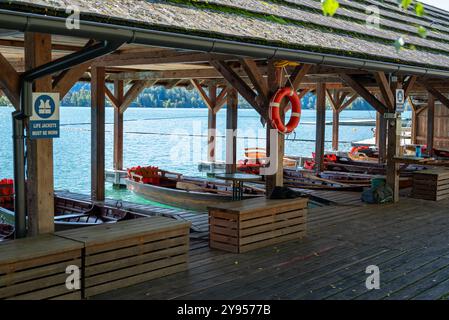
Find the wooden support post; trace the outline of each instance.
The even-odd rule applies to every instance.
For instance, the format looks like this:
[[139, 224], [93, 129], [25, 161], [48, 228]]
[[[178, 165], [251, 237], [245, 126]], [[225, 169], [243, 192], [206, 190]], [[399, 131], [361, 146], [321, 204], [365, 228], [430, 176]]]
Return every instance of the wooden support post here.
[[[124, 118], [123, 114], [119, 108], [119, 106], [114, 106], [114, 160], [113, 162], [114, 170], [123, 170], [123, 118]], [[124, 97], [124, 84], [122, 80], [115, 80], [114, 83], [114, 96], [119, 105], [120, 105]]]
[[317, 94], [316, 111], [316, 140], [315, 157], [316, 169], [317, 173], [324, 171], [324, 162], [325, 142], [326, 108], [326, 83], [317, 83], [316, 96]]
[[208, 156], [207, 161], [213, 163], [216, 161], [216, 133], [217, 117], [215, 111], [211, 109], [208, 109]]
[[105, 69], [102, 67], [92, 67], [91, 94], [91, 196], [93, 201], [104, 201], [105, 197]]
[[232, 87], [228, 87], [227, 104], [227, 122], [226, 129], [227, 127], [226, 136], [226, 173], [235, 173], [237, 170], [237, 139], [236, 132], [237, 128], [238, 110], [238, 94], [237, 90]]
[[387, 155], [387, 119], [385, 119], [384, 115], [379, 113], [378, 112], [379, 120], [379, 125], [377, 129], [376, 128], [376, 133], [378, 137], [378, 142], [377, 144], [379, 152], [379, 163], [385, 163]]
[[376, 112], [376, 117], [375, 134], [375, 143], [378, 148], [379, 148], [380, 135], [379, 134], [380, 123], [380, 119], [382, 115], [378, 112]]
[[332, 142], [332, 146], [333, 150], [338, 151], [339, 149], [339, 125], [340, 111], [334, 109], [333, 112], [333, 123]]
[[412, 110], [412, 114], [411, 133], [411, 143], [413, 144], [417, 144], [418, 124], [418, 111], [411, 98], [409, 97], [408, 96], [408, 100]]
[[412, 115], [411, 132], [411, 143], [413, 144], [417, 144], [417, 131], [418, 127], [417, 126], [418, 118], [417, 113], [415, 109], [412, 109]]
[[[285, 137], [283, 134], [277, 133], [277, 143], [277, 148], [272, 151], [272, 143], [271, 139], [275, 137], [271, 135], [271, 130], [276, 130], [272, 127], [270, 122], [267, 123], [266, 146], [267, 156], [272, 159], [272, 153], [277, 153], [277, 161], [276, 168], [277, 173], [274, 175], [266, 176], [266, 197], [270, 196], [275, 187], [279, 186], [283, 186], [283, 163], [285, 144]], [[269, 61], [267, 73], [268, 77], [268, 84], [269, 92], [268, 97], [272, 97], [283, 84], [281, 79], [282, 73], [282, 68], [276, 67], [274, 61]], [[268, 98], [264, 107], [268, 119], [269, 105], [269, 98]], [[281, 117], [283, 117], [283, 110], [285, 106], [285, 101], [283, 101], [280, 107]]]
[[217, 87], [218, 86], [214, 85], [209, 87], [209, 95], [208, 99], [209, 99], [213, 107], [208, 108], [208, 154], [207, 161], [214, 163], [216, 160], [216, 131], [217, 119], [216, 115], [217, 95]]
[[[35, 236], [40, 234], [51, 233], [54, 231], [54, 187], [53, 164], [53, 140], [49, 139], [33, 140], [27, 139], [27, 161], [28, 181], [27, 186], [28, 210], [28, 228], [30, 236]], [[51, 48], [52, 50], [51, 38], [50, 34], [25, 33], [25, 59], [26, 69], [29, 70], [51, 61], [52, 59]], [[40, 79], [35, 82], [34, 87], [35, 92], [52, 92], [52, 78], [49, 76]]]
[[428, 101], [427, 116], [427, 148], [429, 155], [433, 155], [434, 142], [434, 138], [435, 134], [434, 131], [435, 125], [434, 127], [435, 121], [435, 97], [431, 94], [429, 93]]
[[[400, 166], [393, 158], [400, 155], [400, 144], [401, 136], [402, 124], [400, 116], [396, 119], [388, 119], [388, 135], [387, 158], [386, 168], [387, 178], [387, 185], [390, 186], [393, 191], [393, 202], [399, 202], [400, 180], [399, 170]], [[391, 87], [393, 92], [400, 87], [400, 83], [393, 83]], [[393, 104], [394, 108], [396, 106], [396, 102], [394, 98]]]

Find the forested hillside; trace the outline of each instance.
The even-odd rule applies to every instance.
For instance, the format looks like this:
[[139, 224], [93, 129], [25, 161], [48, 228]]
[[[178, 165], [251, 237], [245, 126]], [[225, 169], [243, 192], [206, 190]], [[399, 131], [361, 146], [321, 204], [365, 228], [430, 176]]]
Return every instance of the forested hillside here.
[[[206, 107], [200, 97], [196, 90], [187, 90], [183, 88], [176, 88], [168, 90], [163, 87], [153, 87], [146, 89], [130, 107], [142, 107], [165, 108], [204, 108]], [[86, 107], [90, 106], [90, 84], [84, 83], [78, 83], [66, 96], [62, 102], [62, 106], [77, 106]], [[307, 94], [303, 100], [303, 109], [314, 109], [316, 98], [313, 94]], [[355, 110], [367, 110], [371, 108], [364, 100], [360, 99], [353, 103], [351, 108]], [[0, 106], [8, 105], [8, 101], [5, 96], [0, 96]], [[240, 108], [251, 108], [245, 100], [241, 99], [240, 104]]]

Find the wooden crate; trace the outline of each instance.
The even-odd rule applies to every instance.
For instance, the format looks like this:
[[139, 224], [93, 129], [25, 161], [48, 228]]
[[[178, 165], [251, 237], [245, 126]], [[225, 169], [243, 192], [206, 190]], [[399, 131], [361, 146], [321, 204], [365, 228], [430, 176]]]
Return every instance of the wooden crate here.
[[209, 208], [210, 240], [210, 247], [236, 253], [241, 253], [290, 240], [299, 239], [306, 235], [306, 226], [308, 199], [303, 198], [288, 200], [268, 200], [264, 198], [251, 199], [235, 202], [230, 202]]
[[190, 223], [162, 217], [150, 217], [120, 222], [115, 224], [108, 224], [61, 232], [57, 235], [84, 243], [84, 297], [88, 298], [98, 294], [114, 290], [186, 270], [188, 260]]
[[433, 169], [421, 171], [414, 173], [413, 179], [413, 183], [412, 196], [414, 198], [434, 201], [438, 201], [449, 198], [449, 170], [441, 169]]
[[32, 300], [51, 299], [81, 299], [81, 290], [69, 290], [66, 286], [66, 281], [69, 276], [66, 272], [68, 266], [74, 265], [81, 269], [82, 244], [77, 242], [50, 235], [39, 236], [39, 237], [8, 241], [4, 243], [0, 244], [0, 299]]

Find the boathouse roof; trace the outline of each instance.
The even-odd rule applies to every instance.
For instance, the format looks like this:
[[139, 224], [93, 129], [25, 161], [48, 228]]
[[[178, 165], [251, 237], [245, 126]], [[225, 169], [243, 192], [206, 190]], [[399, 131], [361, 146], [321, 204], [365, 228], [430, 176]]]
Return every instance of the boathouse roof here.
[[[319, 0], [177, 0], [18, 0], [14, 1], [0, 1], [0, 8], [51, 16], [64, 16], [68, 5], [77, 5], [81, 11], [83, 20], [100, 22], [115, 25], [123, 25], [221, 39], [227, 39], [243, 43], [253, 43], [349, 57], [438, 69], [449, 70], [449, 12], [425, 5], [425, 16], [418, 16], [412, 6], [406, 10], [401, 9], [395, 0], [378, 1], [374, 0], [340, 1], [340, 7], [333, 17], [323, 15], [321, 4]], [[367, 7], [377, 5], [380, 15], [380, 28], [376, 29], [367, 24]], [[402, 37], [406, 44], [399, 51], [393, 44]], [[423, 27], [428, 35], [423, 37]]]

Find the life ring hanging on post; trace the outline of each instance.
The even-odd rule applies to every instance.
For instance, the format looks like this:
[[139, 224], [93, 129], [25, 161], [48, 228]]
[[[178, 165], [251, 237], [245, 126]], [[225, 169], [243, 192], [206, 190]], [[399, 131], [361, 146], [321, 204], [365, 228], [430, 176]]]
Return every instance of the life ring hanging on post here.
[[[269, 115], [272, 126], [280, 132], [286, 134], [288, 134], [292, 132], [296, 129], [300, 122], [301, 112], [301, 102], [299, 97], [293, 88], [285, 87], [286, 88], [279, 89], [270, 102], [270, 106]], [[280, 109], [282, 101], [286, 96], [289, 100], [291, 105], [292, 110], [291, 117], [286, 126], [281, 119], [280, 113]]]

